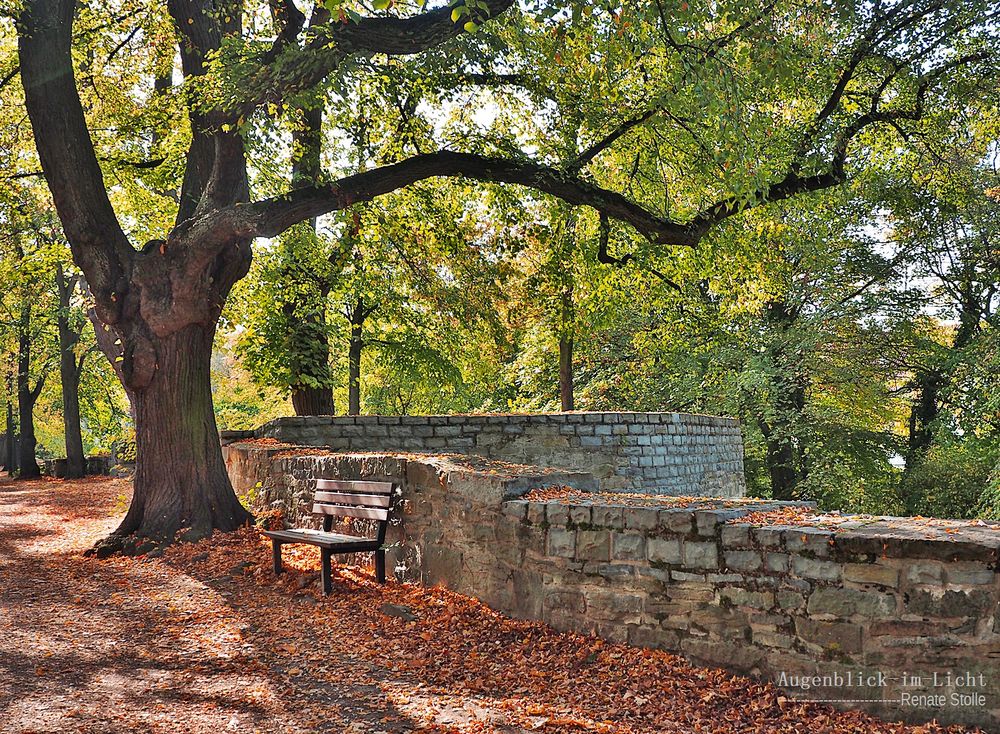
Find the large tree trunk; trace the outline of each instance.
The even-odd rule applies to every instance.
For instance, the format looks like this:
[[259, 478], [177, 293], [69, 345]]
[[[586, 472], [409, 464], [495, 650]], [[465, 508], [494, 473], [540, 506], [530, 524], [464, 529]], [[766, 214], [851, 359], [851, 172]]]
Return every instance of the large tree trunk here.
[[57, 321], [60, 353], [60, 372], [63, 407], [63, 419], [67, 461], [64, 477], [69, 478], [79, 478], [85, 476], [86, 466], [82, 438], [79, 397], [79, 385], [83, 362], [76, 357], [75, 348], [79, 341], [80, 333], [72, 329], [70, 322], [71, 297], [75, 286], [76, 278], [67, 279], [60, 266], [56, 273], [60, 304]]
[[30, 374], [31, 352], [31, 305], [23, 305], [21, 312], [18, 333], [18, 363], [17, 390], [20, 436], [18, 448], [18, 458], [19, 476], [22, 480], [40, 477], [40, 470], [35, 456], [36, 440], [33, 418], [33, 410], [42, 386], [43, 378], [32, 388]]
[[134, 391], [137, 453], [134, 496], [129, 511], [119, 527], [96, 549], [99, 555], [117, 551], [144, 552], [172, 539], [181, 530], [183, 540], [196, 540], [207, 536], [215, 529], [228, 531], [250, 522], [252, 517], [235, 496], [223, 461], [213, 407], [210, 383], [210, 364], [215, 326], [190, 325], [166, 337], [155, 340], [158, 367], [148, 386]]
[[361, 359], [364, 345], [363, 336], [363, 327], [367, 316], [363, 299], [359, 297], [351, 313], [351, 333], [349, 347], [349, 415], [360, 415], [360, 399]]

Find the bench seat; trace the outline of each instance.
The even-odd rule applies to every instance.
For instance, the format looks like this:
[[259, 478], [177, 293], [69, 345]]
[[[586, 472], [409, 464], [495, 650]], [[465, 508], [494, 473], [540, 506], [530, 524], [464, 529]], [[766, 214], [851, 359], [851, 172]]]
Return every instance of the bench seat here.
[[[349, 481], [317, 479], [312, 512], [322, 518], [322, 530], [303, 528], [265, 531], [264, 535], [271, 539], [275, 574], [282, 574], [281, 546], [285, 544], [308, 544], [321, 548], [321, 577], [323, 593], [328, 594], [332, 589], [331, 555], [374, 552], [376, 577], [380, 584], [385, 582], [385, 538], [392, 498], [397, 487], [389, 482]], [[334, 518], [349, 518], [371, 520], [377, 524], [376, 538], [362, 537], [332, 532]]]
[[288, 544], [303, 543], [317, 546], [322, 548], [335, 549], [340, 553], [368, 552], [376, 550], [381, 546], [377, 540], [342, 534], [324, 532], [320, 530], [304, 529], [291, 529], [279, 531], [264, 531], [265, 535], [273, 540]]

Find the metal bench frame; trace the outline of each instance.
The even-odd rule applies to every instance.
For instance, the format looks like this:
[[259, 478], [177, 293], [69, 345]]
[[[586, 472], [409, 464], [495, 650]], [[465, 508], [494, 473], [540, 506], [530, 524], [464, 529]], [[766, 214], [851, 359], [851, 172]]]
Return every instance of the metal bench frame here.
[[[309, 544], [321, 548], [322, 569], [321, 573], [323, 594], [329, 594], [332, 589], [331, 555], [374, 551], [376, 577], [380, 583], [385, 583], [386, 577], [384, 544], [390, 509], [396, 485], [388, 482], [350, 481], [318, 479], [312, 509], [313, 514], [323, 516], [323, 531], [301, 528], [263, 532], [272, 542], [272, 551], [275, 574], [282, 574], [281, 549], [282, 544]], [[333, 519], [345, 517], [376, 520], [377, 524], [376, 537], [372, 538], [332, 533]]]

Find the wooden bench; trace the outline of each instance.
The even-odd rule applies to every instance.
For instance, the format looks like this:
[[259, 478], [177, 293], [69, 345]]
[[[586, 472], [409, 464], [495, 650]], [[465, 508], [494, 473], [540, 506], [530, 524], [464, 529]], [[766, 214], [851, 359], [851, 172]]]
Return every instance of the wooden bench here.
[[[383, 548], [391, 503], [395, 485], [389, 482], [349, 481], [318, 479], [312, 510], [313, 514], [321, 515], [323, 520], [323, 531], [303, 528], [297, 528], [278, 531], [265, 531], [265, 535], [271, 538], [275, 574], [282, 574], [281, 549], [282, 544], [308, 544], [317, 546], [321, 549], [323, 594], [328, 594], [332, 590], [331, 571], [331, 555], [374, 551], [376, 575], [379, 583], [385, 583], [385, 552]], [[375, 520], [377, 524], [376, 537], [372, 538], [347, 535], [332, 532], [333, 519], [346, 517]]]

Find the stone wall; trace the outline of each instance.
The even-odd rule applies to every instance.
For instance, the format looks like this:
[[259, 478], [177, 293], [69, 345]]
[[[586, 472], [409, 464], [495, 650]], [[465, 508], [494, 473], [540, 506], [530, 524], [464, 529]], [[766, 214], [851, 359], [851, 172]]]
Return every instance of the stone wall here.
[[[554, 485], [594, 490], [598, 482], [591, 476], [466, 457], [356, 454], [300, 455], [281, 447], [262, 448], [237, 444], [226, 448], [235, 481], [259, 483], [258, 507], [284, 505], [295, 524], [305, 518], [315, 477], [376, 478], [398, 482], [404, 489], [390, 536], [390, 564], [399, 578], [446, 585], [513, 616], [542, 620], [557, 629], [597, 635], [613, 641], [678, 652], [695, 661], [765, 678], [783, 685], [791, 696], [838, 700], [840, 706], [863, 708], [886, 718], [978, 724], [1000, 730], [1000, 580], [997, 572], [1000, 526], [948, 525], [905, 518], [842, 524], [836, 530], [805, 526], [761, 526], [740, 520], [779, 504], [751, 500], [636, 498], [593, 492], [546, 502], [522, 499], [530, 489]], [[876, 686], [855, 686], [859, 674]]]
[[526, 464], [589, 472], [598, 478], [603, 491], [640, 491], [658, 494], [737, 497], [745, 495], [742, 440], [739, 422], [733, 419], [676, 413], [556, 413], [529, 415], [500, 415], [312, 417], [281, 418], [264, 425], [253, 434], [257, 438], [271, 438], [289, 444], [320, 446], [343, 451], [401, 451], [472, 454]]

